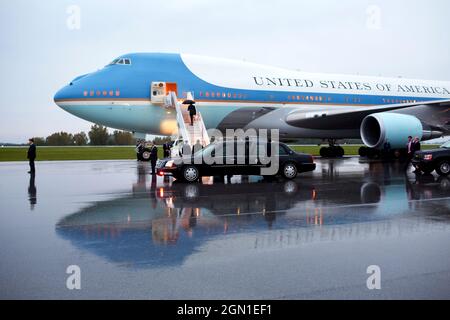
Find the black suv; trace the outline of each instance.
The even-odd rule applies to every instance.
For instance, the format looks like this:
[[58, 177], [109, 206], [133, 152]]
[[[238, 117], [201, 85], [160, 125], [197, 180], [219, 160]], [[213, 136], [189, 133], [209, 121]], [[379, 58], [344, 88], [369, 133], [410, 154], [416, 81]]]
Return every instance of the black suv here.
[[[255, 152], [249, 152], [250, 149], [255, 148], [267, 147], [269, 158], [271, 149], [269, 144], [255, 144], [251, 146], [248, 142], [226, 141], [213, 143], [203, 149], [196, 152], [190, 157], [185, 157], [177, 159], [165, 159], [157, 161], [157, 173], [160, 175], [171, 175], [178, 179], [182, 179], [188, 182], [198, 181], [203, 176], [221, 176], [244, 175], [280, 175], [288, 179], [294, 179], [298, 173], [316, 170], [316, 166], [312, 156], [295, 152], [283, 143], [279, 143], [278, 170], [272, 174], [261, 174], [262, 168], [269, 168], [271, 164], [265, 164], [258, 158], [248, 156], [251, 154], [259, 154]], [[246, 150], [242, 155], [234, 153], [227, 156], [228, 143], [234, 143], [234, 148], [231, 150]], [[216, 157], [223, 160], [216, 163], [208, 164], [204, 157]]]
[[438, 149], [420, 151], [416, 152], [412, 160], [412, 164], [418, 169], [423, 172], [428, 174], [436, 170], [437, 173], [442, 176], [446, 176], [450, 174], [450, 140], [444, 144]]

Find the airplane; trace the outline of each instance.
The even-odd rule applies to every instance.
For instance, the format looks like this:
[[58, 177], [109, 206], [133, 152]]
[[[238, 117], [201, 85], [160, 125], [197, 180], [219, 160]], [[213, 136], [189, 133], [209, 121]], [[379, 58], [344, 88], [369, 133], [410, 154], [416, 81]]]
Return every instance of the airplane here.
[[117, 58], [100, 70], [77, 77], [57, 92], [54, 97], [55, 103], [64, 110], [80, 118], [109, 127], [130, 131], [137, 137], [142, 137], [146, 134], [163, 135], [174, 135], [177, 131], [176, 111], [166, 106], [165, 99], [170, 92], [174, 92], [179, 102], [192, 94], [207, 129], [278, 129], [281, 141], [303, 138], [318, 138], [328, 141], [329, 147], [321, 149], [329, 155], [343, 155], [343, 148], [336, 146], [336, 139], [361, 138], [369, 150], [382, 149], [388, 141], [392, 149], [405, 149], [407, 136], [419, 137], [423, 141], [447, 135], [450, 125], [450, 82], [331, 74], [319, 74], [295, 71], [236, 60], [224, 59], [187, 54], [163, 53], [129, 53]]

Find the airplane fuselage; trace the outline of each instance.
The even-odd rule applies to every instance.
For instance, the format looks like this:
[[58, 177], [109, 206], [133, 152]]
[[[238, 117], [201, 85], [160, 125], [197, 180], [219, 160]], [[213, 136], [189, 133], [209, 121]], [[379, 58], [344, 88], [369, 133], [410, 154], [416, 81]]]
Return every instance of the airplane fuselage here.
[[450, 99], [450, 82], [326, 74], [316, 74], [287, 70], [239, 61], [180, 54], [148, 53], [125, 54], [100, 70], [74, 79], [71, 83], [56, 93], [54, 99], [58, 106], [83, 119], [109, 127], [142, 133], [165, 135], [173, 135], [177, 129], [175, 113], [154, 101], [152, 83], [162, 82], [181, 99], [190, 91], [194, 96], [207, 128], [256, 128], [279, 129], [282, 138], [360, 138], [360, 130], [343, 128], [328, 130], [326, 124], [320, 129], [309, 129], [288, 124], [285, 119], [291, 112], [300, 110], [306, 113], [325, 113], [332, 110], [349, 110], [374, 106]]

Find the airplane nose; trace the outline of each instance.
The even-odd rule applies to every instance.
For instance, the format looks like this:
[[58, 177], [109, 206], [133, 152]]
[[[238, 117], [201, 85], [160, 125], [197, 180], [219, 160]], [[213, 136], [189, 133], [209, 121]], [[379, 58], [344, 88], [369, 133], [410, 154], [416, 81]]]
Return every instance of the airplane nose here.
[[57, 105], [60, 100], [68, 99], [69, 97], [69, 93], [68, 86], [66, 86], [60, 89], [56, 92], [54, 97], [53, 98], [53, 99]]
[[54, 96], [54, 100], [55, 104], [65, 110], [64, 105], [64, 101], [66, 101], [69, 99], [74, 98], [74, 95], [75, 93], [72, 85], [68, 85], [66, 86], [65, 86], [56, 92]]
[[86, 96], [86, 88], [90, 87], [90, 83], [85, 81], [85, 77], [92, 74], [87, 74], [76, 77], [70, 83], [59, 90], [54, 96], [54, 102], [59, 106], [64, 109], [64, 105], [70, 100], [82, 98]]

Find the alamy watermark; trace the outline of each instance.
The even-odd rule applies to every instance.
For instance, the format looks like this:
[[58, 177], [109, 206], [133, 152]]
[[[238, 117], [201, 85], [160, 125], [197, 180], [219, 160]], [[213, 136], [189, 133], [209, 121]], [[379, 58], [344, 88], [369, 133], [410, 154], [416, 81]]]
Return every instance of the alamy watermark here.
[[71, 5], [66, 8], [66, 12], [68, 16], [66, 20], [66, 25], [69, 30], [80, 30], [81, 28], [81, 8], [77, 5]]
[[372, 30], [381, 30], [382, 26], [382, 11], [380, 7], [376, 5], [371, 5], [367, 7], [366, 12], [366, 25], [367, 29]]
[[66, 280], [66, 285], [67, 289], [72, 290], [81, 290], [81, 270], [79, 266], [77, 265], [71, 265], [67, 267], [66, 272], [69, 275]]
[[371, 275], [367, 278], [366, 285], [369, 290], [381, 290], [381, 268], [377, 265], [371, 265], [367, 267], [366, 273]]

